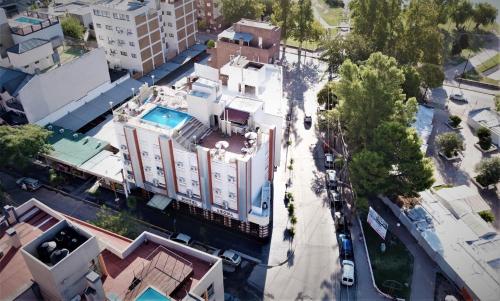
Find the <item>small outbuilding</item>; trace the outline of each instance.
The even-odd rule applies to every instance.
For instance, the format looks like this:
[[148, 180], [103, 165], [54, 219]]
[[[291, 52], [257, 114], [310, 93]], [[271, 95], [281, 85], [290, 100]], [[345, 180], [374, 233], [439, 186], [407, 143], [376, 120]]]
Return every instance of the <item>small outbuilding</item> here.
[[476, 131], [481, 127], [487, 128], [491, 131], [491, 135], [492, 141], [495, 145], [500, 146], [500, 114], [488, 107], [486, 108], [482, 108], [475, 110], [470, 111], [468, 117], [467, 121], [469, 125]]

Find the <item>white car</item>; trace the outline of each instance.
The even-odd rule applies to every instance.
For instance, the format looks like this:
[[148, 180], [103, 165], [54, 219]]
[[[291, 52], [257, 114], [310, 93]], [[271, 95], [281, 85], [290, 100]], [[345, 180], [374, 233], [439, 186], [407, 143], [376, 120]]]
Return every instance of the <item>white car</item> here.
[[178, 233], [170, 238], [170, 240], [174, 241], [178, 243], [186, 245], [190, 245], [192, 242], [192, 241], [191, 237], [187, 235], [182, 233]]
[[459, 93], [454, 93], [456, 94], [451, 94], [449, 98], [452, 100], [456, 101], [461, 102], [467, 103], [468, 101], [464, 96], [463, 94]]
[[355, 269], [354, 262], [353, 262], [349, 260], [343, 260], [342, 263], [342, 276], [341, 283], [344, 285], [349, 286], [353, 286], [355, 278], [354, 279]]
[[326, 177], [327, 185], [328, 189], [336, 189], [337, 183], [337, 179], [336, 172], [337, 171], [328, 169], [327, 171], [326, 169]]
[[329, 153], [326, 153], [325, 156], [325, 167], [328, 168], [333, 168], [334, 166], [334, 158], [333, 154]]
[[242, 260], [241, 256], [234, 251], [232, 250], [225, 250], [220, 257], [225, 263], [235, 266], [239, 266]]
[[307, 124], [311, 124], [312, 122], [312, 117], [309, 115], [305, 115], [304, 119], [304, 123]]

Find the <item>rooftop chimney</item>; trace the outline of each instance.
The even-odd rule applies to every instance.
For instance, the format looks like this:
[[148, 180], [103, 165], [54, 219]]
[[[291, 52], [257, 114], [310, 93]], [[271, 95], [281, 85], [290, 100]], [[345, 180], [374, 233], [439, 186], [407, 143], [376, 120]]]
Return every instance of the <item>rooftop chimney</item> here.
[[10, 244], [12, 247], [17, 249], [21, 247], [22, 244], [21, 243], [19, 236], [14, 228], [10, 227], [12, 228], [7, 229], [6, 232], [6, 233], [9, 237]]
[[88, 286], [86, 290], [86, 297], [91, 300], [105, 300], [106, 298], [101, 279], [99, 275], [93, 271], [90, 271], [86, 276]]

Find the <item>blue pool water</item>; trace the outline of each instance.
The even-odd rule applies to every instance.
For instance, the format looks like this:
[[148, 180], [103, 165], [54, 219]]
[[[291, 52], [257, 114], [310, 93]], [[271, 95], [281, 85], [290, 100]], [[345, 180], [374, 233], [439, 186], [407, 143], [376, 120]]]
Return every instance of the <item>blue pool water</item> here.
[[151, 287], [149, 287], [139, 296], [136, 299], [136, 301], [170, 301], [171, 299], [166, 296], [163, 295]]
[[187, 113], [180, 112], [159, 106], [157, 106], [142, 117], [142, 119], [148, 121], [159, 124], [166, 127], [171, 128], [175, 128], [191, 118]]
[[26, 17], [20, 17], [15, 20], [15, 21], [23, 23], [27, 23], [31, 24], [36, 25], [41, 23], [41, 21], [37, 19]]

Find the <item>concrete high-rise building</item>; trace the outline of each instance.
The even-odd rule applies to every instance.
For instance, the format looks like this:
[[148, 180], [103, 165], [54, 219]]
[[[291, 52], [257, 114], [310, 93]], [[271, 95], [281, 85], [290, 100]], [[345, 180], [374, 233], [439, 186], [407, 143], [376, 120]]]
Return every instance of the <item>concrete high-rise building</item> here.
[[194, 0], [162, 0], [158, 1], [152, 0], [137, 1], [129, 0], [102, 0], [91, 6], [93, 25], [99, 47], [103, 47], [106, 52], [107, 59], [111, 68], [120, 68], [130, 70], [135, 77], [143, 76], [164, 63], [168, 60], [196, 43], [196, 29]]
[[114, 111], [115, 126], [124, 160], [124, 174], [130, 187], [138, 187], [164, 198], [165, 207], [174, 199], [174, 207], [261, 238], [269, 236], [271, 184], [275, 168], [280, 162], [282, 127], [283, 121], [278, 109], [281, 105], [281, 67], [254, 62], [238, 57], [224, 67], [221, 71], [204, 65], [195, 65], [196, 76], [189, 80], [185, 97], [173, 90], [165, 89], [153, 93], [151, 88], [144, 86], [135, 98]]
[[219, 0], [196, 0], [196, 5], [197, 17], [198, 21], [202, 22], [205, 28], [209, 32], [213, 32], [221, 29], [224, 23], [224, 19], [221, 12], [222, 6], [222, 2]]

